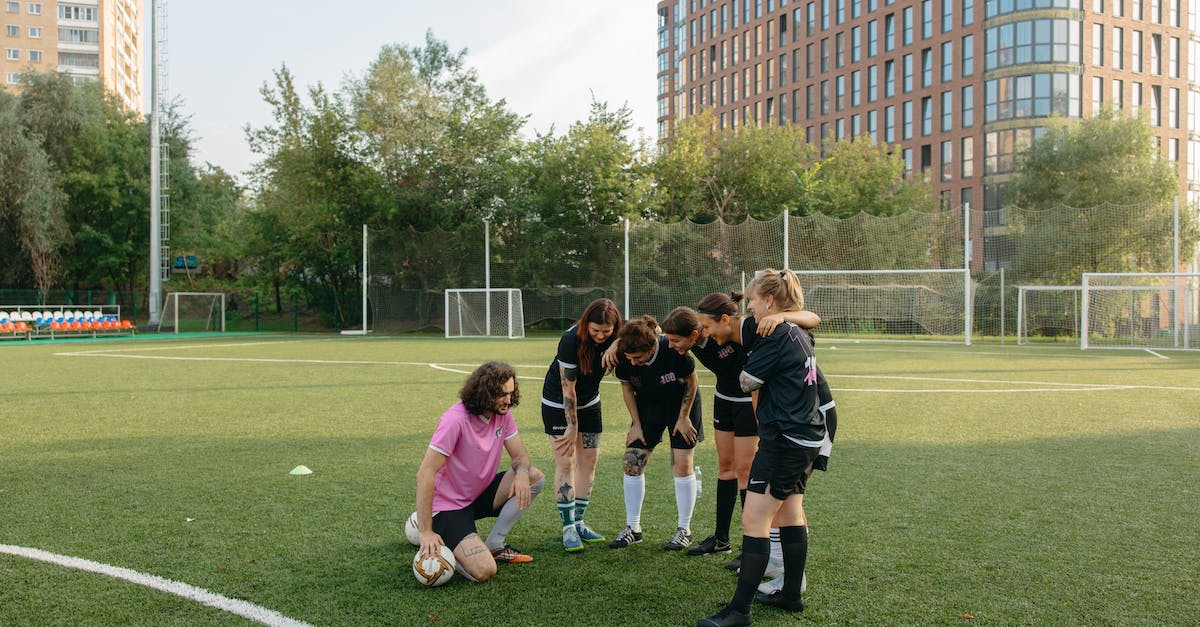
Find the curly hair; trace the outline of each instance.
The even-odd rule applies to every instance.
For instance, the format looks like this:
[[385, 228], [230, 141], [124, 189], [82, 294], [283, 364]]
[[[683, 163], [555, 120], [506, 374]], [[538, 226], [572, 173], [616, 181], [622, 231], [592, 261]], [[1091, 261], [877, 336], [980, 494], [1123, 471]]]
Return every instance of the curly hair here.
[[593, 301], [585, 308], [577, 324], [576, 334], [579, 340], [579, 346], [577, 356], [580, 373], [585, 376], [592, 374], [592, 363], [597, 352], [597, 347], [592, 341], [588, 328], [588, 323], [613, 324], [613, 337], [619, 333], [622, 325], [621, 315], [615, 303], [608, 298], [601, 298]]
[[483, 364], [470, 374], [459, 393], [460, 398], [468, 412], [477, 415], [481, 415], [492, 410], [495, 400], [504, 394], [504, 385], [511, 379], [514, 383], [514, 389], [510, 399], [510, 405], [514, 407], [518, 405], [520, 400], [519, 386], [514, 368], [506, 363], [498, 361], [490, 361]]
[[636, 320], [632, 320], [622, 327], [619, 337], [621, 351], [625, 353], [639, 353], [652, 350], [658, 341], [658, 321], [652, 316], [647, 314]]

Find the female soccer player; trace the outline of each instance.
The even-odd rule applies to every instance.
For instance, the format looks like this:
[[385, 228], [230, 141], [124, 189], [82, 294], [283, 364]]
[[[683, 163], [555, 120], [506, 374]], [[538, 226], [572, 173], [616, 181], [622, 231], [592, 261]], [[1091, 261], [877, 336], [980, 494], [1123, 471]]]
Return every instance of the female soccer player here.
[[[716, 292], [707, 296], [699, 303], [700, 314], [685, 306], [673, 311], [664, 322], [663, 328], [671, 346], [681, 353], [691, 350], [699, 361], [717, 376], [713, 415], [719, 468], [718, 472], [715, 533], [688, 551], [688, 555], [730, 552], [731, 548], [729, 533], [732, 514], [740, 491], [744, 495], [751, 462], [758, 443], [757, 426], [750, 395], [742, 391], [738, 379], [747, 355], [742, 339], [743, 333], [753, 336], [755, 332], [755, 319], [738, 317], [742, 293], [734, 292], [731, 296]], [[816, 314], [806, 311], [788, 311], [766, 316], [759, 323], [764, 334], [769, 334], [780, 322], [789, 321], [808, 328], [817, 326], [821, 320]], [[709, 334], [706, 328], [712, 326], [715, 336]]]
[[[739, 379], [745, 392], [758, 391], [756, 404], [760, 441], [749, 475], [747, 499], [743, 513], [743, 557], [734, 598], [716, 615], [699, 620], [699, 627], [722, 627], [751, 624], [750, 605], [754, 600], [790, 611], [802, 611], [801, 584], [807, 553], [807, 540], [803, 504], [807, 470], [817, 458], [826, 430], [819, 408], [815, 354], [808, 334], [796, 325], [784, 324], [754, 343]], [[764, 270], [748, 285], [749, 310], [758, 317], [784, 310], [803, 310], [803, 293], [796, 275], [789, 271]], [[780, 525], [785, 581], [780, 591], [754, 596], [769, 559], [768, 533], [773, 517]]]
[[621, 316], [614, 302], [603, 297], [594, 301], [585, 308], [578, 322], [562, 334], [557, 353], [545, 376], [541, 402], [545, 432], [549, 435], [555, 460], [554, 483], [558, 510], [562, 520], [564, 549], [569, 552], [582, 550], [585, 542], [601, 542], [606, 539], [583, 522], [594, 481], [602, 424], [599, 385], [606, 372], [601, 359], [621, 328]]
[[642, 541], [641, 512], [645, 491], [645, 469], [651, 454], [662, 438], [664, 429], [669, 431], [678, 519], [677, 529], [664, 550], [682, 550], [691, 544], [690, 523], [695, 503], [695, 478], [693, 472], [693, 448], [703, 437], [700, 405], [697, 395], [697, 376], [692, 358], [671, 349], [666, 338], [659, 336], [657, 321], [651, 316], [647, 315], [624, 326], [619, 335], [620, 349], [624, 357], [617, 365], [616, 372], [631, 419], [623, 461], [626, 526], [610, 544], [610, 548], [623, 548]]

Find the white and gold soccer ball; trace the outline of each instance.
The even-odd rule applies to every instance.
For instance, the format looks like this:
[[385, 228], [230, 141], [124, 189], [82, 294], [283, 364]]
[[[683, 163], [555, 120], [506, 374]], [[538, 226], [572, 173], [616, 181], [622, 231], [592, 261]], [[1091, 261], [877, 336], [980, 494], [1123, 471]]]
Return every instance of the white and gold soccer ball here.
[[413, 557], [412, 570], [415, 577], [422, 585], [433, 587], [445, 584], [454, 576], [456, 561], [452, 552], [447, 546], [441, 545], [438, 555], [423, 559], [419, 552]]
[[413, 512], [405, 524], [405, 534], [408, 541], [415, 546], [420, 546], [419, 530], [417, 520], [417, 513]]

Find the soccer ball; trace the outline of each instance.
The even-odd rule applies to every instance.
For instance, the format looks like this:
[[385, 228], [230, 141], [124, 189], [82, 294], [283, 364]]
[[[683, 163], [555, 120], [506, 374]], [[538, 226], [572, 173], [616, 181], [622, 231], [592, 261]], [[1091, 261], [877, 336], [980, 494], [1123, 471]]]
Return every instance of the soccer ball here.
[[405, 534], [408, 541], [412, 544], [416, 546], [420, 545], [419, 531], [417, 519], [417, 513], [413, 512], [406, 522], [405, 529]]
[[413, 557], [412, 570], [415, 577], [422, 585], [433, 587], [442, 585], [448, 582], [454, 575], [456, 561], [452, 552], [448, 547], [442, 545], [437, 556], [422, 559], [419, 552]]

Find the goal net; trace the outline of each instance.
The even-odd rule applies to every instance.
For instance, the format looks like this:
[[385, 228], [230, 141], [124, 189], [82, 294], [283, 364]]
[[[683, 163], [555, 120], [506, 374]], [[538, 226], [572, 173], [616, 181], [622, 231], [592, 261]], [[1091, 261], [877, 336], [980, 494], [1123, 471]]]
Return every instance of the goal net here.
[[1031, 337], [1038, 336], [1045, 338], [1062, 338], [1074, 340], [1079, 337], [1080, 321], [1080, 305], [1082, 288], [1078, 286], [1048, 285], [1017, 285], [1018, 292], [1017, 329], [1017, 344], [1029, 344]]
[[1081, 348], [1189, 349], [1200, 348], [1196, 344], [1198, 306], [1200, 302], [1200, 273], [1083, 273], [1082, 278], [1081, 325], [1086, 332], [1081, 335]]
[[445, 338], [477, 338], [488, 337], [521, 338], [525, 336], [521, 293], [519, 289], [502, 288], [478, 289], [446, 289], [445, 294]]
[[224, 293], [170, 292], [166, 296], [157, 331], [163, 333], [200, 332], [225, 332], [226, 299]]
[[970, 345], [972, 287], [969, 272], [963, 269], [950, 270], [800, 271], [795, 271], [804, 289], [806, 307], [821, 316], [821, 333], [867, 336], [903, 336], [962, 341]]

